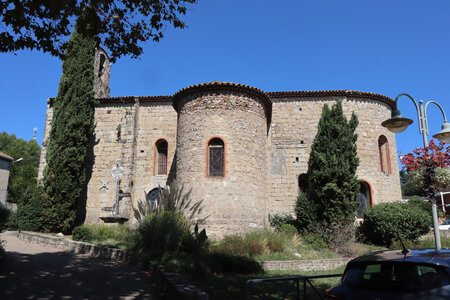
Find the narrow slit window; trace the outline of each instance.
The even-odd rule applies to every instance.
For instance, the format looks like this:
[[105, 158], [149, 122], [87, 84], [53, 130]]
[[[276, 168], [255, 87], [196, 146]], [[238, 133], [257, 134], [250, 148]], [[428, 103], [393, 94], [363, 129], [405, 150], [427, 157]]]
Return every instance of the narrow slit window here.
[[386, 173], [392, 173], [391, 168], [390, 161], [390, 157], [389, 144], [387, 138], [383, 135], [381, 135], [378, 140], [379, 159], [380, 171]]
[[208, 147], [208, 156], [209, 154], [208, 160], [209, 164], [208, 169], [208, 175], [211, 177], [224, 177], [224, 142], [218, 138], [214, 138], [209, 142]]
[[166, 175], [167, 173], [167, 159], [168, 145], [167, 141], [163, 140], [158, 140], [156, 143], [156, 154], [155, 152], [156, 157], [156, 161], [157, 175]]

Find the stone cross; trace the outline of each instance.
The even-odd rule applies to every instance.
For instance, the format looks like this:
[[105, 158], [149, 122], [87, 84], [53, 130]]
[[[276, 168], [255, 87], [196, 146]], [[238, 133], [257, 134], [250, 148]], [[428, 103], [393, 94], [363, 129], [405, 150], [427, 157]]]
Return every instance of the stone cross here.
[[122, 175], [123, 177], [124, 170], [122, 166], [120, 166], [120, 158], [118, 158], [115, 165], [112, 169], [112, 176], [115, 178], [116, 184], [115, 203], [113, 207], [112, 214], [113, 217], [117, 217], [119, 213], [119, 202], [121, 197], [120, 192], [120, 182]]

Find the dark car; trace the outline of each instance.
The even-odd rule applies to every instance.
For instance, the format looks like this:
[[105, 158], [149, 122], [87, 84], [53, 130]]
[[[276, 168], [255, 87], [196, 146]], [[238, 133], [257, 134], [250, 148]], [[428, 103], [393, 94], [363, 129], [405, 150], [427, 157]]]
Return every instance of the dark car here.
[[333, 299], [346, 300], [358, 299], [377, 300], [426, 299], [450, 299], [450, 249], [443, 249], [437, 253], [434, 249], [420, 250], [408, 250], [394, 250], [374, 252], [357, 258], [350, 261], [347, 265], [343, 275], [339, 284], [327, 290], [325, 294], [325, 300]]

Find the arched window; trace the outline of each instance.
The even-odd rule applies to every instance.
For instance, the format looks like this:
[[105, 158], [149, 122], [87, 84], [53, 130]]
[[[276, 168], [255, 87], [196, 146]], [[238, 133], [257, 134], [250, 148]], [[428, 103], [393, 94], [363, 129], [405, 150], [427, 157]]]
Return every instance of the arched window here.
[[386, 173], [392, 173], [390, 161], [390, 157], [389, 144], [387, 138], [383, 135], [381, 135], [378, 140], [378, 144], [379, 160], [380, 171]]
[[150, 206], [151, 212], [155, 211], [158, 205], [158, 201], [160, 197], [160, 193], [158, 188], [155, 188], [150, 191], [150, 192], [146, 194], [146, 199], [147, 201]]
[[208, 146], [208, 176], [213, 177], [224, 177], [224, 165], [225, 159], [224, 142], [219, 138], [214, 138], [209, 141]]
[[167, 160], [168, 144], [166, 140], [162, 139], [159, 139], [155, 144], [156, 151], [155, 152], [155, 158], [156, 174], [159, 175], [166, 175], [167, 173]]
[[98, 77], [101, 77], [103, 75], [105, 68], [105, 66], [106, 58], [104, 54], [100, 54], [100, 60], [98, 73]]
[[309, 183], [308, 174], [307, 174], [303, 173], [305, 174], [300, 174], [298, 178], [298, 183], [299, 191], [302, 192], [307, 192], [307, 191], [309, 187]]
[[357, 218], [363, 218], [363, 214], [366, 209], [371, 206], [371, 190], [369, 184], [365, 182], [362, 182], [360, 186], [360, 192], [356, 200], [358, 205], [357, 208]]

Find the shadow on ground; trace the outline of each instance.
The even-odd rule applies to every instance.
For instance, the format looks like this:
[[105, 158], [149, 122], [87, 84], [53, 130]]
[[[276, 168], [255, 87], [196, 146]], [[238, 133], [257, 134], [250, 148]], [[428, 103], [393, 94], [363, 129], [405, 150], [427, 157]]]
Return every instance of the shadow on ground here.
[[151, 279], [130, 266], [123, 264], [80, 255], [73, 255], [61, 252], [53, 253], [26, 254], [15, 252], [6, 252], [6, 263], [0, 275], [0, 299], [131, 299], [160, 299], [155, 296], [156, 287], [151, 285]]

